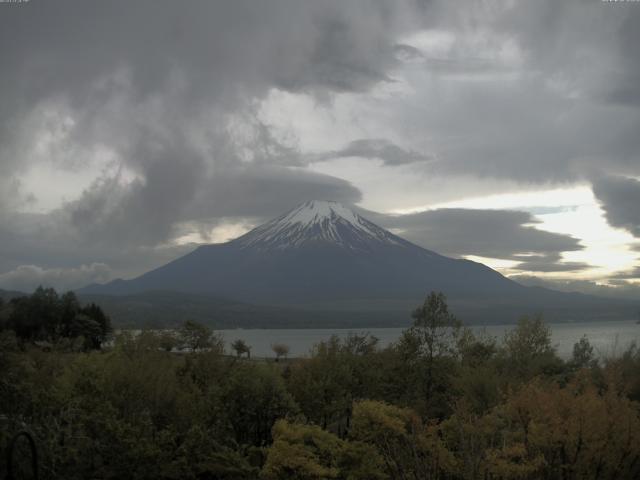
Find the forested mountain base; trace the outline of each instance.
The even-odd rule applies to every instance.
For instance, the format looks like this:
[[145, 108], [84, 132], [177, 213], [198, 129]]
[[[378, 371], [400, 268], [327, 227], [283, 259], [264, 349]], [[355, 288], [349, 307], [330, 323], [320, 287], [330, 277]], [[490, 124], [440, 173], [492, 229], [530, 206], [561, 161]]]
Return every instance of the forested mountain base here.
[[[414, 313], [414, 324], [396, 344], [381, 350], [373, 337], [353, 335], [344, 341], [334, 337], [317, 345], [309, 359], [258, 361], [223, 353], [221, 341], [208, 328], [189, 322], [176, 338], [148, 331], [136, 336], [125, 334], [116, 337], [111, 348], [94, 349], [91, 342], [69, 340], [56, 334], [45, 344], [9, 329], [12, 312], [5, 308], [0, 341], [0, 445], [3, 449], [16, 432], [27, 429], [35, 438], [39, 453], [40, 479], [486, 479], [629, 479], [640, 478], [640, 352], [634, 346], [620, 357], [596, 360], [586, 338], [577, 343], [571, 361], [559, 360], [551, 346], [549, 328], [538, 318], [521, 319], [518, 327], [501, 340], [474, 335], [450, 315], [443, 297], [433, 293]], [[29, 454], [19, 449], [17, 459], [24, 478], [29, 478]], [[4, 479], [6, 464], [1, 463], [0, 476]]]

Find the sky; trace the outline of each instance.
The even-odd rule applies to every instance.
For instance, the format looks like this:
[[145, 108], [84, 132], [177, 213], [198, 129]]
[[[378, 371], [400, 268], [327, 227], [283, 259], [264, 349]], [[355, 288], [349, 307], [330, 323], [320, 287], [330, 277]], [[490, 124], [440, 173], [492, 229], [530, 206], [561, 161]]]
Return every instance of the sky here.
[[438, 253], [480, 261], [525, 284], [620, 297], [638, 297], [640, 288], [640, 3], [591, 0], [482, 1], [376, 0], [165, 1], [32, 0], [0, 3], [0, 288], [29, 290], [40, 284], [68, 289], [117, 278], [131, 278], [192, 250], [196, 244], [227, 241], [309, 199], [333, 200], [350, 205], [379, 225]]

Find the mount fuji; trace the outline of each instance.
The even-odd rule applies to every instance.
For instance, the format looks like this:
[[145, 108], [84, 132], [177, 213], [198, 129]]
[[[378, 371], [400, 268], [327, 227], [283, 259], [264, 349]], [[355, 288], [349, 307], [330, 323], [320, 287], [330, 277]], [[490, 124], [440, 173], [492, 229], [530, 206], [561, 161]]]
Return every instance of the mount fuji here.
[[[326, 201], [309, 201], [227, 243], [200, 246], [190, 253], [167, 264], [131, 280], [116, 280], [104, 285], [92, 285], [81, 290], [82, 295], [138, 295], [148, 292], [167, 292], [216, 297], [256, 305], [294, 309], [300, 313], [322, 310], [338, 317], [349, 314], [385, 318], [394, 322], [408, 318], [408, 314], [429, 291], [442, 291], [447, 295], [455, 311], [474, 321], [515, 321], [518, 315], [544, 310], [550, 306], [565, 313], [569, 309], [597, 311], [603, 300], [583, 295], [556, 292], [539, 288], [522, 286], [482, 264], [467, 260], [449, 258], [413, 244], [374, 224], [352, 210], [338, 203]], [[611, 306], [606, 301], [605, 311]]]

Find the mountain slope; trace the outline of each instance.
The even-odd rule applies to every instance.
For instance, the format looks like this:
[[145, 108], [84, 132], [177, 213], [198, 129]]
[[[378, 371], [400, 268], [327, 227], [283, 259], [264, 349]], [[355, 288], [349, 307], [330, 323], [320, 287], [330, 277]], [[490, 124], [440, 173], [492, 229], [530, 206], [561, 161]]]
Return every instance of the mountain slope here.
[[524, 288], [483, 265], [466, 260], [451, 259], [417, 246], [377, 226], [338, 204], [314, 201], [308, 202], [228, 243], [202, 246], [185, 256], [132, 280], [118, 280], [103, 286], [91, 286], [84, 293], [128, 294], [154, 290], [168, 290], [202, 294], [214, 294], [245, 301], [275, 304], [360, 298], [411, 297], [433, 289], [454, 293], [511, 293]]
[[27, 295], [26, 293], [17, 291], [12, 291], [0, 289], [0, 296], [3, 300], [8, 301], [12, 299], [13, 298], [22, 297]]
[[[458, 313], [466, 319], [486, 322], [516, 320], [519, 315], [536, 312], [553, 311], [556, 319], [593, 315], [601, 319], [615, 311], [613, 317], [620, 318], [620, 303], [577, 294], [569, 294], [523, 286], [510, 280], [484, 265], [472, 261], [449, 258], [415, 245], [383, 229], [343, 206], [332, 202], [310, 201], [230, 242], [203, 246], [176, 260], [131, 280], [117, 280], [104, 285], [93, 285], [81, 290], [80, 294], [134, 295], [152, 291], [160, 291], [209, 296], [250, 304], [298, 310], [301, 316], [319, 311], [330, 312], [337, 316], [347, 313], [386, 315], [391, 319], [407, 318], [410, 310], [431, 290], [445, 292]], [[630, 304], [624, 304], [625, 313]]]

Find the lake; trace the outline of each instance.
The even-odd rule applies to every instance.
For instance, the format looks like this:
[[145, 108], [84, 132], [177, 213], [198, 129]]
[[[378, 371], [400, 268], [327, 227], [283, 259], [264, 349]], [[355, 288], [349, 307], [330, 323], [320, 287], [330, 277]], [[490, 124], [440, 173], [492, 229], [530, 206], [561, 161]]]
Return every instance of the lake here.
[[[344, 338], [350, 333], [368, 333], [380, 339], [379, 345], [383, 347], [398, 340], [404, 328], [371, 328], [369, 329], [246, 329], [216, 330], [223, 335], [227, 345], [227, 351], [231, 352], [230, 343], [237, 339], [243, 339], [252, 349], [252, 357], [275, 357], [270, 345], [282, 342], [290, 347], [289, 357], [299, 357], [308, 356], [311, 349], [315, 344], [334, 335]], [[571, 356], [574, 344], [585, 334], [599, 356], [619, 355], [633, 342], [640, 342], [640, 325], [631, 320], [600, 323], [549, 323], [552, 330], [552, 342], [561, 357], [566, 358]], [[502, 339], [505, 332], [512, 329], [515, 325], [489, 325], [471, 327], [477, 333], [484, 331], [489, 335]]]

